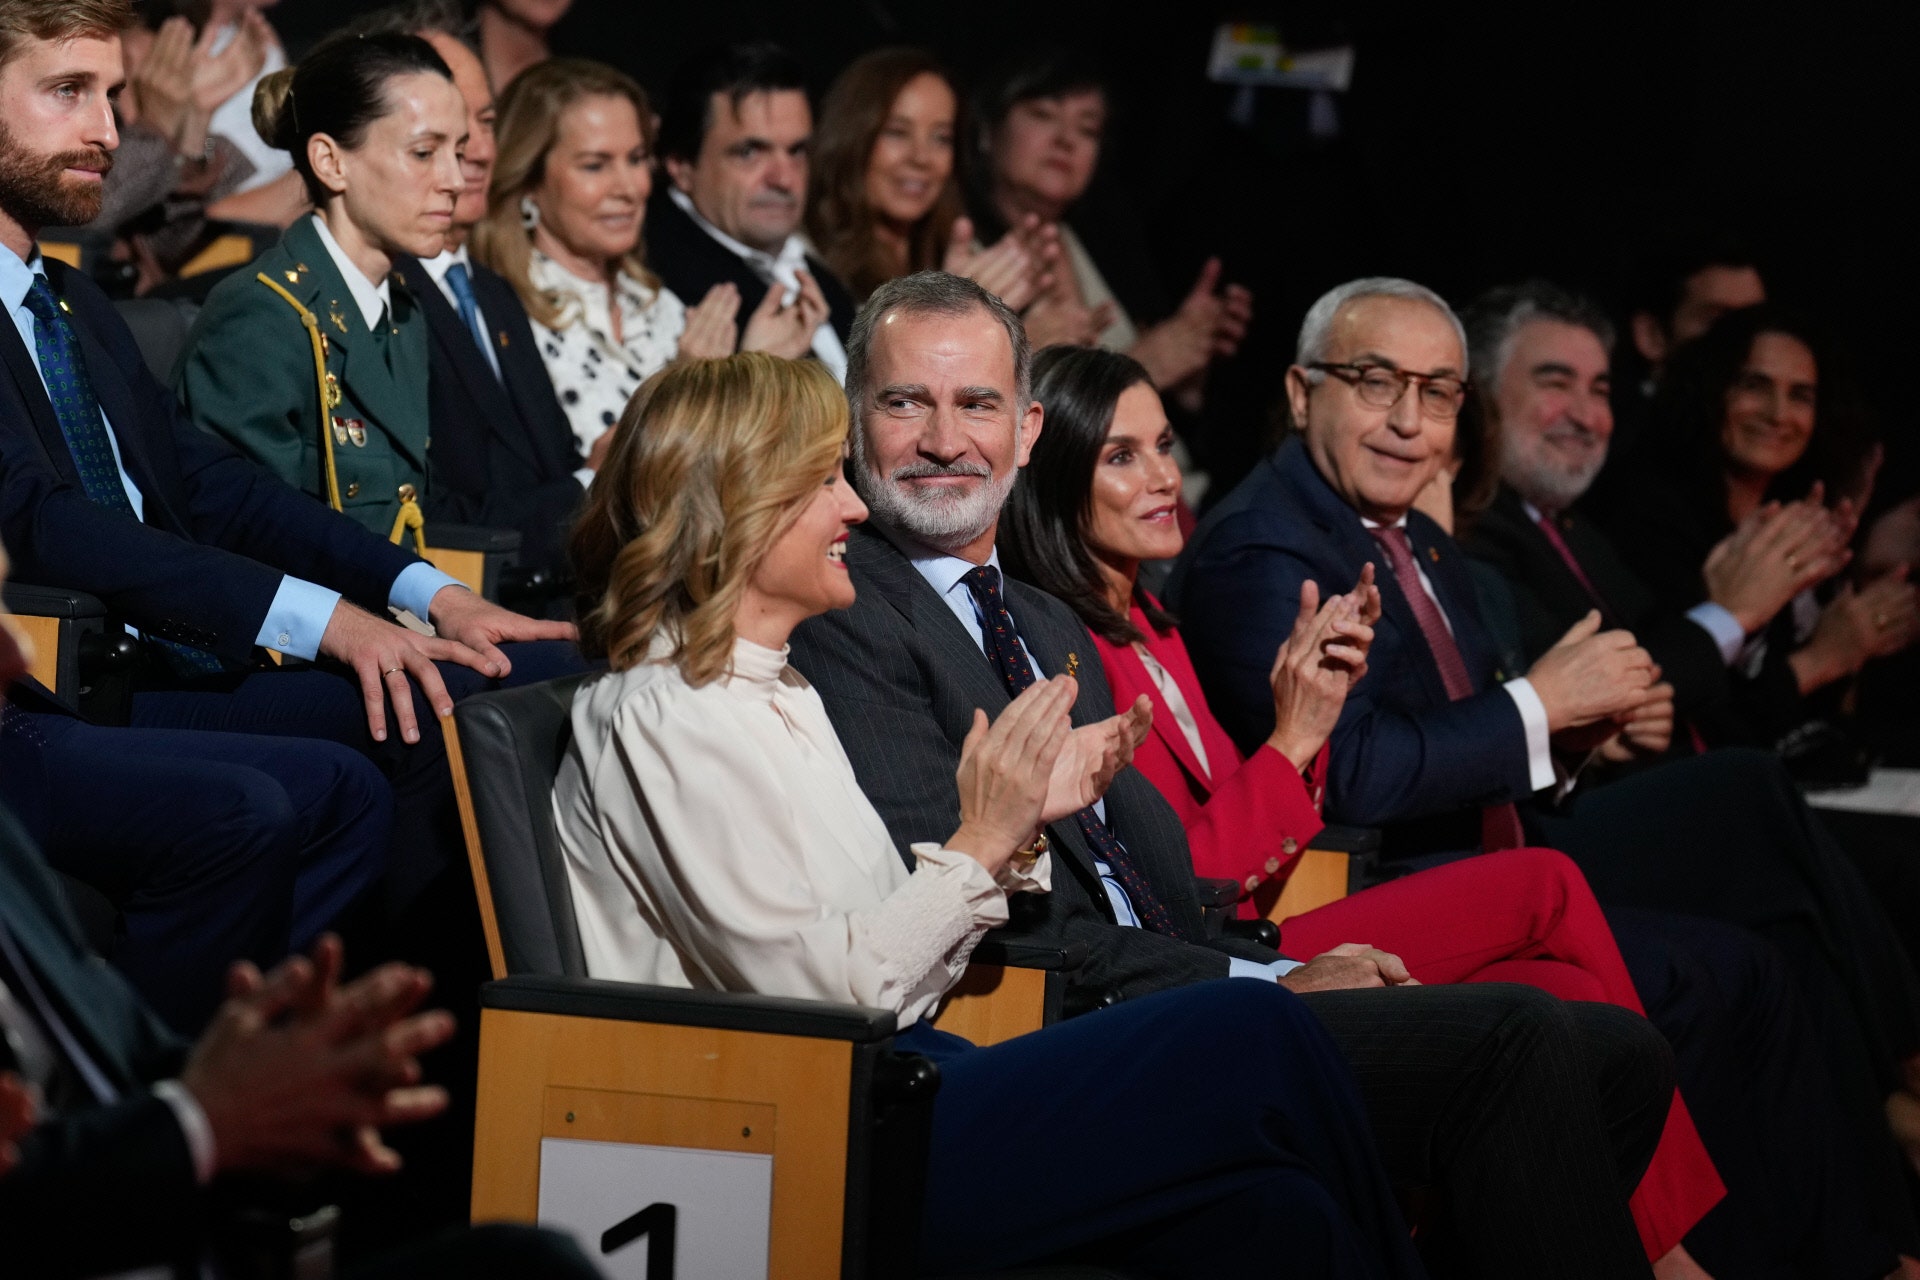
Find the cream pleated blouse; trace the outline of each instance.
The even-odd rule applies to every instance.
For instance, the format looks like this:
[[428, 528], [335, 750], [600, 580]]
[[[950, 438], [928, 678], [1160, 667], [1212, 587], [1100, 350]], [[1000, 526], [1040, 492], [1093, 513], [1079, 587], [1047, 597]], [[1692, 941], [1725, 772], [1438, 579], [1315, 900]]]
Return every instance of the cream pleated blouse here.
[[928, 1014], [959, 977], [983, 932], [1007, 920], [1006, 893], [1050, 888], [1046, 855], [1025, 875], [1009, 867], [996, 882], [975, 859], [932, 842], [912, 845], [919, 869], [910, 875], [881, 819], [860, 789], [818, 695], [779, 652], [737, 639], [729, 675], [696, 689], [671, 664], [655, 661], [592, 678], [577, 692], [572, 713], [574, 738], [556, 783], [553, 803], [589, 974], [598, 978], [819, 999], [895, 1010], [903, 1027]]

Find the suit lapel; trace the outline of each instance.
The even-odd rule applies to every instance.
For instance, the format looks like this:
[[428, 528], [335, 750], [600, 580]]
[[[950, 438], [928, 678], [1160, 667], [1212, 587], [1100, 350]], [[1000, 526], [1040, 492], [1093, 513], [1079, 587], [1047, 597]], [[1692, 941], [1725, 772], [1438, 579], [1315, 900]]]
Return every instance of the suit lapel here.
[[[1142, 678], [1138, 682], [1138, 692], [1144, 692], [1150, 699], [1153, 709], [1152, 732], [1157, 735], [1179, 762], [1191, 780], [1207, 793], [1211, 793], [1211, 775], [1201, 764], [1165, 697], [1137, 654], [1129, 646], [1124, 654], [1116, 655], [1129, 676], [1137, 669]], [[1149, 628], [1147, 647], [1176, 680], [1179, 674], [1153, 643], [1154, 637]], [[1115, 710], [1125, 710], [1117, 697]]]
[[396, 261], [396, 267], [414, 286], [415, 301], [424, 314], [431, 340], [449, 362], [471, 399], [489, 421], [492, 435], [531, 466], [537, 466], [523, 431], [514, 429], [501, 380], [496, 378], [457, 311], [448, 302], [423, 265], [410, 258]]
[[[138, 429], [143, 420], [131, 389], [106, 351], [83, 326], [76, 324], [91, 385], [120, 452], [122, 462], [141, 494], [144, 522], [164, 528], [183, 529], [187, 527], [164, 497], [171, 486], [161, 482], [145, 431]], [[154, 518], [164, 513], [165, 521]]]
[[31, 354], [12, 323], [0, 324], [0, 352], [11, 376], [17, 396], [33, 426], [47, 459], [66, 481], [77, 486], [80, 482], [45, 388]]
[[[982, 708], [990, 718], [997, 717], [1011, 701], [1002, 679], [982, 649], [940, 597], [914, 567], [899, 535], [872, 520], [853, 530], [848, 558], [915, 632], [929, 643], [941, 668], [941, 677], [955, 682], [960, 702]], [[1055, 845], [1064, 844], [1081, 865], [1085, 875], [1098, 879], [1093, 857], [1076, 822], [1064, 819], [1048, 828]], [[1044, 671], [1062, 670], [1066, 649], [1049, 645], [1015, 614], [1023, 641]]]
[[[1362, 522], [1360, 516], [1334, 492], [1314, 466], [1302, 442], [1297, 437], [1284, 446], [1274, 460], [1286, 488], [1337, 545], [1347, 560], [1348, 581], [1338, 583], [1320, 582], [1323, 595], [1349, 590], [1365, 562], [1374, 562], [1384, 618], [1393, 624], [1423, 659], [1415, 664], [1433, 705], [1444, 704], [1450, 700], [1435, 658], [1383, 549]], [[1416, 544], [1412, 553], [1417, 557], [1428, 553]]]

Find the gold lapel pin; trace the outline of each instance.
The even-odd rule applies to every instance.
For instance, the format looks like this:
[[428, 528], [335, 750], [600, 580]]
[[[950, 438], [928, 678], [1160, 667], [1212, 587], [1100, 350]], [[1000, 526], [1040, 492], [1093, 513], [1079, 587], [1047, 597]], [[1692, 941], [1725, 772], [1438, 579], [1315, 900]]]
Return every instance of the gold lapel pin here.
[[506, 331], [499, 331], [497, 336], [499, 346], [505, 349], [509, 344], [509, 338]]
[[326, 409], [330, 411], [339, 406], [342, 400], [342, 394], [337, 377], [333, 372], [327, 372], [324, 378]]
[[1076, 677], [1079, 665], [1078, 653], [1070, 652], [1066, 655], [1065, 674], [1070, 677]]
[[338, 300], [329, 300], [329, 318], [332, 324], [345, 336], [349, 331], [345, 319], [339, 308]]
[[1429, 547], [1429, 554], [1430, 558], [1433, 562], [1438, 563], [1440, 559], [1440, 554], [1437, 548], [1433, 547]]
[[283, 273], [288, 284], [298, 284], [300, 277], [300, 271], [296, 269], [287, 269]]

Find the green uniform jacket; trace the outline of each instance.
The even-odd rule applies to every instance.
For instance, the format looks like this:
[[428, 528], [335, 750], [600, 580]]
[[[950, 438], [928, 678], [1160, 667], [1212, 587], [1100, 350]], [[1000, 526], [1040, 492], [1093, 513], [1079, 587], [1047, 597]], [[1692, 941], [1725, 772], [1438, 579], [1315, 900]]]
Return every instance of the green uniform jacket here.
[[[195, 424], [222, 437], [293, 486], [327, 502], [322, 431], [331, 433], [341, 506], [346, 514], [384, 538], [390, 534], [400, 506], [399, 489], [410, 483], [423, 503], [428, 494], [429, 364], [427, 320], [398, 274], [391, 279], [390, 328], [383, 341], [371, 332], [310, 217], [291, 226], [279, 244], [215, 287], [191, 331], [173, 377], [174, 386]], [[326, 346], [325, 367], [338, 384], [339, 404], [323, 413], [310, 338], [297, 310], [256, 276], [265, 273], [314, 314]]]

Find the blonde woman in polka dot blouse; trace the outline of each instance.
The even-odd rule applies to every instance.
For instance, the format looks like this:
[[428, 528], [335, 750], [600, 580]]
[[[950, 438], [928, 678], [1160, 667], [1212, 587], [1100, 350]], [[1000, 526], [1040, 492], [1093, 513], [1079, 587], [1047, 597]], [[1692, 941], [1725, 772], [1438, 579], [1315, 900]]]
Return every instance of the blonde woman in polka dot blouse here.
[[[475, 230], [474, 254], [514, 285], [529, 313], [544, 362], [581, 449], [596, 470], [628, 399], [643, 380], [675, 359], [724, 357], [735, 350], [740, 295], [734, 284], [718, 284], [690, 308], [648, 270], [641, 256], [641, 233], [652, 177], [653, 113], [643, 90], [628, 77], [599, 63], [558, 58], [534, 66], [516, 78], [499, 100], [498, 153], [487, 219]], [[739, 346], [791, 357], [806, 350], [807, 335], [792, 333], [793, 321], [771, 311], [751, 317]]]

